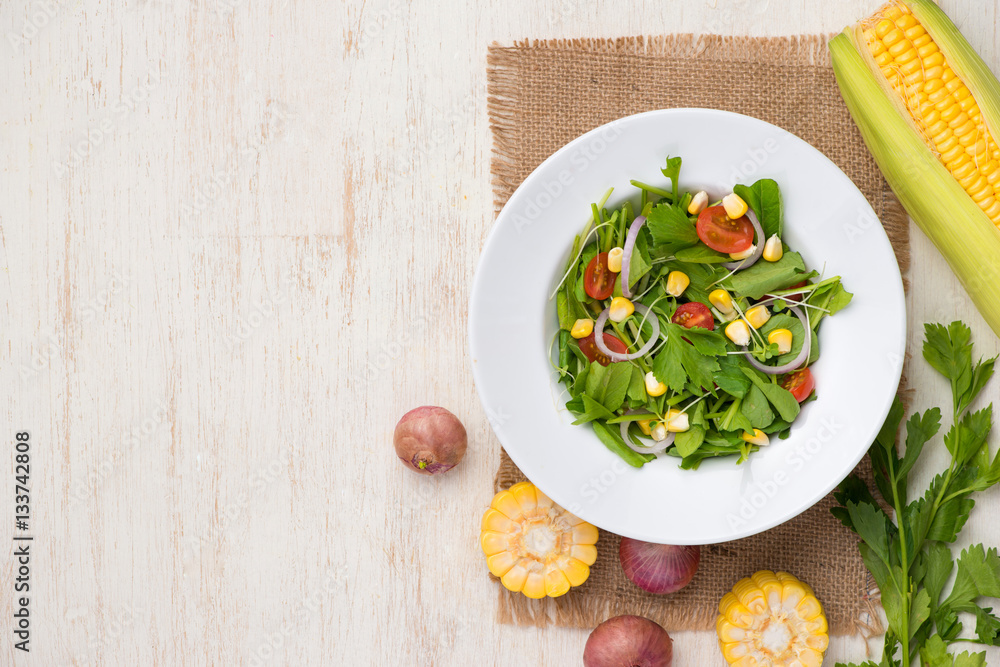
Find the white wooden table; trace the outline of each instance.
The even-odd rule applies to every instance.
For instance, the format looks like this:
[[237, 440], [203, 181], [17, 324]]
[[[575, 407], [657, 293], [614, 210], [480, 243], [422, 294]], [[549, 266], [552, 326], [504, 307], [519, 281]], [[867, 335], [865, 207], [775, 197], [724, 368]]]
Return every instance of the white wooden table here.
[[[880, 0], [648, 1], [615, 2], [491, 0], [483, 2], [166, 0], [5, 0], [0, 6], [3, 64], [0, 76], [0, 232], [3, 440], [31, 431], [31, 653], [12, 648], [14, 548], [0, 562], [1, 664], [124, 664], [580, 665], [586, 631], [500, 626], [494, 622], [495, 593], [476, 542], [480, 514], [490, 498], [499, 449], [474, 391], [466, 349], [466, 303], [479, 252], [492, 221], [485, 87], [487, 45], [496, 40], [696, 32], [766, 35], [834, 31], [875, 9]], [[410, 474], [395, 460], [390, 435], [400, 414], [421, 403], [445, 405], [465, 420], [471, 447], [462, 467], [436, 480]], [[911, 351], [918, 351], [922, 322], [963, 319], [973, 327], [980, 352], [995, 355], [1000, 347], [929, 242], [914, 230], [910, 298]], [[997, 1], [941, 0], [994, 70], [1000, 66]], [[999, 543], [1000, 492], [981, 497], [963, 539]], [[721, 664], [711, 633], [677, 633], [675, 665]], [[918, 357], [910, 368], [918, 408], [947, 402], [947, 388]], [[864, 655], [858, 641], [836, 639], [828, 662]], [[2, 481], [4, 517], [13, 513], [13, 449]], [[936, 452], [920, 468], [922, 485], [945, 458]]]

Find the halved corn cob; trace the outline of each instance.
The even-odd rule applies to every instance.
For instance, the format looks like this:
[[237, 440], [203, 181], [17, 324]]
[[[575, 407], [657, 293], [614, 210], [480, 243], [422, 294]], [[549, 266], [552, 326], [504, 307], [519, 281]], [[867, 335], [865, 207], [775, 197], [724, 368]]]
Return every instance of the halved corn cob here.
[[480, 545], [486, 554], [489, 569], [510, 591], [522, 593], [529, 598], [558, 597], [585, 582], [589, 575], [589, 566], [596, 561], [598, 532], [596, 527], [576, 517], [557, 505], [530, 482], [522, 482], [496, 494], [481, 523]]
[[1000, 84], [946, 15], [930, 0], [894, 0], [867, 19], [849, 28], [830, 42], [834, 71], [844, 99], [878, 165], [909, 214], [938, 247], [993, 330], [1000, 336], [1000, 301], [994, 293], [1000, 278], [1000, 144]]
[[727, 663], [739, 667], [820, 667], [828, 644], [827, 623], [822, 607], [809, 586], [788, 573], [763, 570], [738, 582], [721, 600], [716, 625], [721, 650]]

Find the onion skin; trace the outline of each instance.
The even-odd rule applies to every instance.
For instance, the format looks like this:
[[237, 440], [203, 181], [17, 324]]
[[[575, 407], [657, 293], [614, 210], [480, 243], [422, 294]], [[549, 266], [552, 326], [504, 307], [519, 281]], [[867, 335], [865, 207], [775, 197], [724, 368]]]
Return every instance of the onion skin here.
[[646, 618], [632, 615], [622, 615], [610, 619], [597, 626], [587, 640], [583, 657], [584, 667], [672, 667], [672, 640], [667, 632], [658, 624]]
[[432, 475], [446, 472], [458, 464], [464, 456], [467, 448], [467, 431], [455, 415], [443, 408], [434, 406], [422, 406], [407, 412], [396, 425], [394, 433], [394, 447], [397, 455], [407, 467], [421, 474]]
[[623, 536], [620, 545], [619, 554], [622, 567], [627, 577], [639, 587], [648, 592], [656, 594], [668, 594], [676, 592], [687, 586], [696, 574], [700, 560], [700, 546], [677, 546], [648, 543]]

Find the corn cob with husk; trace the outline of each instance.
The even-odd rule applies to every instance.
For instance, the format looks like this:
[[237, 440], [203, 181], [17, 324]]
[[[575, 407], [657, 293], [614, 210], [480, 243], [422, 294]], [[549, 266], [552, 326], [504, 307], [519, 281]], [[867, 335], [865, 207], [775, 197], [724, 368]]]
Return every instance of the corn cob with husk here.
[[878, 165], [909, 214], [943, 254], [991, 328], [1000, 336], [1000, 301], [994, 293], [1000, 277], [1000, 83], [946, 15], [930, 0], [891, 1], [870, 17], [844, 31], [830, 42], [834, 71], [844, 99]]

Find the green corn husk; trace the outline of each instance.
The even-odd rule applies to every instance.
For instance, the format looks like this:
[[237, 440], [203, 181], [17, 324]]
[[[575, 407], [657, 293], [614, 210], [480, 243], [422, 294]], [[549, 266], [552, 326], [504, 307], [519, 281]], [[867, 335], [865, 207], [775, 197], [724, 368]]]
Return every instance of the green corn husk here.
[[[1000, 280], [1000, 232], [928, 147], [909, 114], [871, 58], [858, 27], [852, 26], [830, 41], [833, 69], [844, 100], [868, 147], [888, 182], [908, 213], [941, 252], [990, 327], [1000, 337], [1000, 296], [995, 292]], [[906, 5], [935, 42], [951, 67], [970, 90], [994, 139], [1000, 139], [995, 130], [1000, 128], [1000, 83], [947, 16], [929, 0], [908, 0], [899, 4]]]

